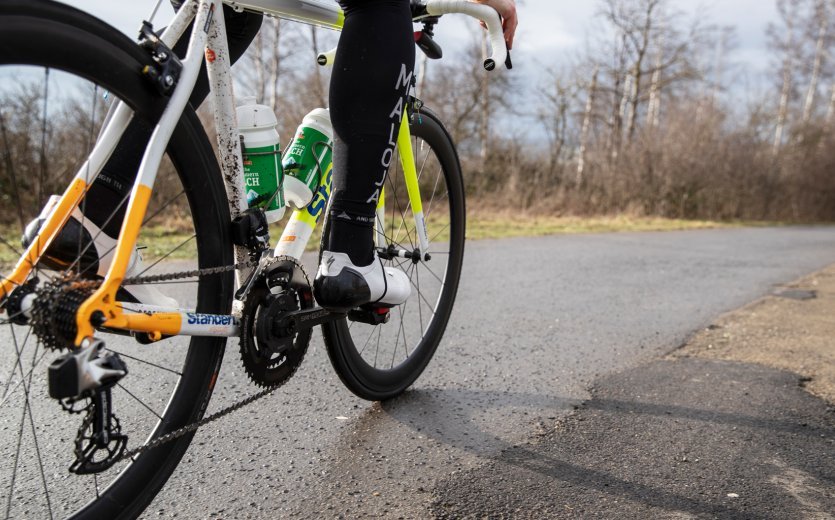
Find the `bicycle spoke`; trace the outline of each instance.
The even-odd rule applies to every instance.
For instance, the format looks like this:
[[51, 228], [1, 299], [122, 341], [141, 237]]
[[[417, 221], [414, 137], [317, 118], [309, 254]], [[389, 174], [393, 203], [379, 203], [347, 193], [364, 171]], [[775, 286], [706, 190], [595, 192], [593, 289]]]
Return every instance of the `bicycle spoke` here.
[[[5, 386], [3, 395], [3, 402], [0, 403], [1, 408], [4, 401], [5, 403], [6, 396], [8, 395], [9, 387], [13, 377], [16, 366], [19, 364], [21, 353], [15, 361], [12, 366], [8, 375], [8, 379]], [[29, 337], [31, 333], [31, 328], [27, 330], [27, 333], [23, 340], [23, 350], [25, 347], [28, 342]], [[14, 338], [15, 336], [14, 327], [10, 325], [10, 332]], [[15, 387], [15, 389], [21, 384], [19, 383]]]
[[432, 237], [430, 238], [430, 242], [434, 241], [437, 237], [447, 229], [451, 226], [448, 224], [447, 224]]
[[[98, 89], [98, 85], [94, 85], [93, 94], [93, 104], [91, 112], [90, 123], [88, 131], [87, 147], [88, 153], [88, 158], [93, 145], [93, 135], [95, 126], [96, 102], [96, 94]], [[85, 196], [81, 201], [81, 205], [80, 209], [81, 215], [81, 226], [84, 227], [84, 222], [86, 217], [87, 197]], [[91, 186], [90, 171], [90, 162], [87, 160], [84, 178], [85, 186]], [[81, 258], [82, 253], [84, 233], [79, 233], [78, 240], [78, 254], [77, 258]], [[95, 241], [95, 236], [87, 246], [85, 250], [91, 246]], [[85, 195], [89, 189], [88, 187], [85, 191]]]
[[[78, 257], [69, 268], [69, 271], [80, 265], [81, 257], [92, 247], [94, 247], [96, 241], [103, 232], [103, 230], [119, 212], [129, 199], [129, 194], [124, 196], [120, 202], [111, 212], [100, 228], [96, 235], [92, 237], [88, 244], [80, 251]], [[111, 253], [117, 247], [114, 245], [103, 254], [105, 256]], [[88, 272], [91, 266], [89, 266], [82, 271], [77, 275], [82, 276]], [[82, 233], [78, 240], [81, 240]], [[85, 196], [87, 191], [85, 189]]]
[[439, 182], [442, 175], [442, 171], [440, 169], [436, 174], [436, 178], [432, 193], [430, 198], [425, 216], [427, 221], [431, 213], [432, 207], [434, 202]]
[[376, 346], [374, 362], [373, 366], [376, 367], [377, 365], [377, 360], [379, 352], [380, 343], [381, 335], [381, 327], [377, 326], [378, 333]]
[[366, 347], [368, 346], [370, 342], [374, 332], [376, 331], [376, 326], [374, 330], [373, 328], [372, 331], [368, 336], [365, 343], [360, 351], [360, 355], [364, 352]]
[[38, 190], [38, 200], [43, 201], [44, 199], [43, 187], [46, 174], [46, 144], [47, 122], [48, 104], [49, 78], [50, 68], [46, 67], [44, 70], [44, 86], [41, 134], [40, 163], [40, 174]]
[[[23, 385], [24, 379], [21, 379], [15, 386], [9, 389], [8, 393], [0, 403], [0, 409], [9, 401], [11, 397], [17, 389], [19, 387]], [[35, 366], [32, 367], [27, 374], [27, 377], [29, 377], [43, 360], [46, 356], [46, 352], [43, 352], [40, 357], [36, 362]]]
[[430, 269], [426, 263], [426, 262], [421, 261], [421, 263], [426, 269], [441, 285], [443, 288], [444, 282], [437, 274], [436, 274]]
[[18, 435], [18, 441], [15, 454], [10, 486], [9, 487], [9, 495], [8, 497], [5, 518], [10, 518], [11, 507], [16, 481], [22, 438], [22, 433], [25, 420], [26, 409], [25, 405], [22, 409], [22, 413]]
[[154, 267], [167, 258], [172, 254], [189, 243], [192, 240], [196, 239], [196, 235], [192, 235], [170, 251], [139, 273], [136, 277], [140, 277], [142, 276]]
[[[433, 316], [435, 315], [435, 308], [423, 295], [420, 291], [418, 291], [418, 295], [426, 304], [429, 308]], [[417, 285], [416, 287], [414, 283], [411, 285], [417, 289]]]
[[[36, 452], [40, 469], [46, 497], [49, 509], [50, 517], [53, 518], [47, 484], [45, 478], [36, 430], [34, 426], [30, 401], [30, 390], [33, 373], [34, 372], [30, 371], [27, 382], [21, 362], [22, 353], [25, 343], [22, 348], [17, 339], [17, 336], [12, 329], [12, 340], [17, 354], [16, 365], [20, 373], [24, 396], [24, 404], [22, 411], [20, 426], [18, 433], [18, 438], [9, 493], [9, 500], [7, 504], [6, 517], [10, 516], [12, 496], [13, 497], [20, 457], [25, 421], [28, 414], [32, 429]], [[33, 356], [33, 365], [37, 356], [37, 345]]]
[[[402, 229], [406, 219], [405, 213], [403, 208], [397, 195], [397, 188], [396, 179], [400, 176], [395, 176], [395, 183], [393, 189], [392, 197], [394, 200], [394, 205], [400, 214], [401, 224], [396, 234], [393, 233], [393, 226], [392, 229], [392, 233], [395, 239], [400, 237], [400, 230]], [[411, 244], [416, 244], [412, 237], [407, 225], [406, 230], [407, 238]], [[392, 227], [393, 225], [394, 214], [392, 215]]]
[[[422, 308], [420, 298], [421, 293], [420, 289], [420, 285], [419, 270], [415, 268], [415, 275], [417, 279], [416, 287], [419, 296], [418, 305], [419, 318], [421, 331], [421, 335], [423, 335], [425, 331], [423, 324], [423, 319]], [[412, 282], [411, 276], [409, 281]]]
[[[28, 413], [30, 425], [32, 432], [39, 469], [44, 489], [44, 493], [50, 517], [51, 520], [53, 516], [51, 505], [51, 501], [43, 464], [37, 432], [35, 425], [30, 403], [28, 392], [26, 394], [26, 406]], [[31, 388], [31, 380], [33, 375], [30, 371], [28, 387]], [[33, 364], [37, 353], [37, 348], [33, 357]]]
[[152, 408], [130, 391], [121, 383], [117, 383], [116, 385], [130, 396], [146, 409], [154, 415], [159, 419], [162, 420], [162, 416], [152, 409]]
[[150, 362], [124, 353], [111, 348], [107, 349], [117, 354], [121, 357], [129, 359], [151, 366], [174, 374], [182, 377], [182, 373]]
[[[16, 247], [10, 243], [4, 238], [0, 235], [0, 243], [1, 243], [7, 247], [16, 255], [20, 257], [24, 256], [22, 251], [21, 251]], [[7, 278], [3, 278], [7, 280], [9, 279]]]
[[0, 112], [0, 136], [2, 136], [5, 151], [4, 156], [4, 161], [6, 168], [9, 172], [14, 199], [18, 201], [17, 206], [17, 214], [21, 229], [25, 229], [26, 223], [23, 213], [23, 208], [19, 201], [21, 200], [15, 168], [15, 162], [11, 157], [11, 148], [8, 139], [4, 116]]
[[[96, 236], [92, 238], [90, 242], [84, 250], [82, 254], [95, 244], [95, 239], [99, 237], [103, 230], [119, 212], [122, 206], [128, 202], [130, 194], [128, 194], [121, 200], [119, 204], [110, 214], [103, 224]], [[145, 219], [142, 223], [143, 227], [186, 192], [183, 190], [167, 201], [156, 211]], [[112, 245], [102, 256], [106, 256], [116, 249], [117, 244]], [[167, 256], [173, 253], [177, 249], [186, 244], [184, 243], [168, 253]], [[89, 265], [80, 275], [86, 274], [90, 267]], [[152, 265], [137, 276], [140, 276], [153, 266]], [[165, 258], [157, 260], [157, 263]], [[77, 261], [76, 262], [80, 261], [80, 257]]]

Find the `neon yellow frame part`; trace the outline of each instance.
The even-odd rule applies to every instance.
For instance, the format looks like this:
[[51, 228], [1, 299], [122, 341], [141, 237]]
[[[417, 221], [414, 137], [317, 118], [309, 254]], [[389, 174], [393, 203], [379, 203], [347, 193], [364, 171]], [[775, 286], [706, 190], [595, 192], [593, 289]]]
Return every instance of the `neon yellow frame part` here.
[[[408, 117], [402, 117], [401, 124], [397, 142], [400, 153], [401, 164], [403, 169], [406, 186], [415, 222], [415, 227], [419, 240], [421, 253], [424, 254], [428, 253], [429, 247], [429, 239], [426, 228], [419, 186], [419, 182], [411, 140]], [[421, 117], [417, 115], [414, 117]]]
[[408, 121], [408, 117], [402, 117], [400, 128], [398, 135], [397, 143], [400, 153], [401, 164], [403, 169], [406, 186], [413, 213], [422, 213], [422, 203], [420, 195], [415, 161], [412, 147]]

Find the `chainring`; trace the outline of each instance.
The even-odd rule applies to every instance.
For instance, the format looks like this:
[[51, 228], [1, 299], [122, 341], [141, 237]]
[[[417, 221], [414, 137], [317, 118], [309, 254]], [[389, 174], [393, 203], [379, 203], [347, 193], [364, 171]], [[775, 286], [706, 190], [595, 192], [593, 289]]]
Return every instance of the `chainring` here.
[[276, 257], [265, 267], [244, 299], [241, 328], [240, 351], [243, 366], [250, 379], [259, 387], [274, 388], [286, 382], [295, 372], [303, 360], [312, 336], [312, 328], [294, 333], [276, 333], [272, 324], [284, 313], [313, 307], [314, 302], [310, 283], [301, 265], [290, 257]]

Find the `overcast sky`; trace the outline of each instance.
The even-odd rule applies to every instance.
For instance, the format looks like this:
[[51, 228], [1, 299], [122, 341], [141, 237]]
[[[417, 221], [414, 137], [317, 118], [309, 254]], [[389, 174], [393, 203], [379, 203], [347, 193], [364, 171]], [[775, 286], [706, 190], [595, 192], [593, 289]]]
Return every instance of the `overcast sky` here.
[[[593, 30], [593, 19], [598, 2], [591, 0], [519, 0], [520, 23], [516, 48], [517, 54], [536, 56], [540, 62], [559, 63], [561, 57], [580, 47], [588, 31]], [[760, 71], [767, 62], [765, 47], [765, 27], [777, 16], [773, 0], [672, 0], [673, 5], [691, 15], [700, 14], [715, 24], [736, 26], [738, 47], [735, 56], [736, 60], [750, 65], [752, 74]], [[138, 21], [150, 14], [153, 2], [146, 0], [123, 2], [108, 0], [68, 0], [67, 3], [77, 6], [105, 20], [133, 37], [138, 26]], [[439, 40], [450, 39], [449, 33], [445, 34], [443, 26], [438, 29]], [[160, 16], [160, 22], [170, 13], [170, 9]]]

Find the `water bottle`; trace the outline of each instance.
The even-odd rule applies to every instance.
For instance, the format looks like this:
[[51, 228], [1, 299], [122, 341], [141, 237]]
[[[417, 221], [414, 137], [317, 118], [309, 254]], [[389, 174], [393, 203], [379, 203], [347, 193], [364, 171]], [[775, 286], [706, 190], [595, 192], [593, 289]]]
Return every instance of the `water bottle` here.
[[283, 176], [279, 135], [276, 129], [277, 123], [275, 115], [270, 107], [257, 104], [255, 97], [244, 97], [241, 104], [236, 110], [238, 126], [242, 141], [242, 150], [246, 196], [249, 207], [263, 206], [268, 223], [276, 222], [283, 217], [285, 211], [283, 194], [281, 189]]
[[323, 184], [324, 177], [330, 169], [332, 158], [332, 144], [333, 132], [328, 109], [317, 108], [307, 114], [298, 128], [293, 141], [287, 150], [282, 162], [283, 170], [285, 174], [284, 185], [284, 195], [288, 204], [298, 209], [304, 208], [310, 204], [319, 186]]

